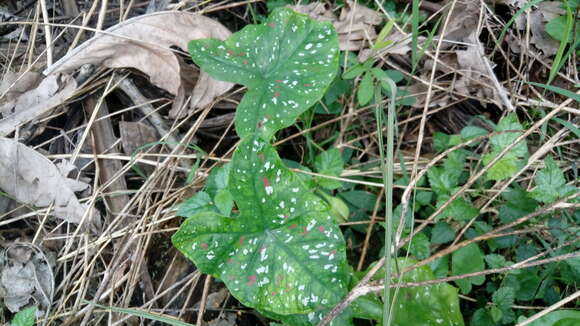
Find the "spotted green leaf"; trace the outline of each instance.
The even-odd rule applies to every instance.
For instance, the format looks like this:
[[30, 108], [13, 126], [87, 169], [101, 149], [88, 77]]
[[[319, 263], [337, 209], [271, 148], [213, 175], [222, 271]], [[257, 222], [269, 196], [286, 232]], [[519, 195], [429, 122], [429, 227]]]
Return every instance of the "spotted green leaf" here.
[[235, 123], [238, 134], [243, 138], [249, 135], [260, 134], [263, 139], [269, 140], [276, 131], [292, 124], [298, 116], [320, 99], [336, 74], [338, 67], [338, 39], [332, 24], [314, 21], [306, 16], [285, 8], [275, 9], [264, 24], [247, 26], [224, 41], [213, 39], [194, 40], [189, 43], [189, 48], [193, 61], [214, 78], [244, 85], [249, 89], [237, 109]]
[[231, 218], [212, 212], [204, 211], [188, 218], [172, 239], [175, 246], [194, 262], [201, 271], [222, 279], [235, 297], [245, 305], [281, 314], [300, 314], [319, 311], [333, 306], [346, 294], [348, 278], [344, 239], [326, 204], [308, 190], [297, 176], [285, 167], [272, 146], [257, 138], [247, 138], [240, 143], [233, 158], [229, 180], [229, 189], [241, 215]]

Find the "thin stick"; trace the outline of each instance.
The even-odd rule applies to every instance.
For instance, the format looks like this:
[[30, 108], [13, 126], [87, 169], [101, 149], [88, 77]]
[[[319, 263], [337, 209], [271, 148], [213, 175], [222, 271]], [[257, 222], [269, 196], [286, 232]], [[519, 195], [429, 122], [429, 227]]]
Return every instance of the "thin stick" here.
[[47, 49], [47, 66], [51, 66], [53, 62], [52, 39], [51, 30], [49, 24], [49, 18], [46, 4], [46, 0], [41, 0], [40, 3], [43, 18], [45, 34], [45, 38]]
[[578, 290], [578, 291], [567, 297], [552, 305], [546, 309], [539, 312], [533, 315], [533, 316], [518, 324], [515, 326], [524, 326], [529, 324], [538, 319], [559, 308], [567, 303], [572, 301], [579, 297], [580, 297], [580, 290]]

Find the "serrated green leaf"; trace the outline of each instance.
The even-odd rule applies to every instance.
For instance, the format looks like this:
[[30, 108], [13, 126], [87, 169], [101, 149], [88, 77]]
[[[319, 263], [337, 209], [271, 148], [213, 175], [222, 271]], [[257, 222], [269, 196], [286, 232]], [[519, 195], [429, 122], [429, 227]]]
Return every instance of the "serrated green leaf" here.
[[506, 311], [512, 308], [515, 298], [515, 292], [513, 288], [509, 287], [502, 287], [492, 294], [492, 299], [493, 303], [502, 311]]
[[506, 203], [500, 207], [499, 214], [500, 220], [505, 223], [509, 223], [519, 218], [531, 213], [535, 211], [538, 205], [538, 204], [534, 199], [530, 198], [528, 193], [520, 187], [516, 185], [516, 186], [508, 191], [503, 191], [502, 196], [506, 201]]
[[[452, 275], [461, 275], [471, 273], [479, 272], [484, 270], [485, 265], [482, 253], [479, 247], [474, 243], [455, 251], [452, 255]], [[471, 292], [472, 284], [481, 285], [485, 280], [485, 276], [481, 275], [479, 276], [471, 277], [455, 281], [457, 285], [461, 288], [462, 293], [467, 294]]]
[[462, 151], [456, 151], [449, 153], [449, 156], [445, 160], [442, 167], [434, 167], [428, 170], [428, 176], [429, 182], [435, 193], [439, 195], [444, 194], [450, 194], [454, 188], [458, 186], [461, 174], [462, 174], [465, 164], [466, 157], [466, 153]]
[[433, 135], [433, 146], [436, 151], [439, 152], [445, 151], [448, 147], [450, 135], [440, 132], [435, 132]]
[[[510, 152], [508, 152], [490, 168], [488, 170], [486, 175], [486, 179], [489, 180], [499, 181], [510, 178], [512, 176], [519, 170], [518, 163], [519, 159]], [[486, 153], [483, 157], [483, 162], [485, 166], [494, 159], [500, 152], [492, 152], [490, 153]]]
[[496, 254], [489, 254], [484, 257], [484, 258], [489, 267], [493, 269], [498, 268], [500, 268], [508, 266], [508, 264], [504, 256]]
[[488, 309], [491, 317], [494, 322], [497, 323], [502, 319], [503, 314], [502, 310], [495, 306], [492, 306]]
[[473, 315], [471, 321], [470, 326], [494, 326], [496, 325], [487, 309], [483, 308], [479, 308]]
[[541, 169], [535, 176], [534, 180], [536, 184], [536, 188], [530, 193], [531, 197], [541, 202], [547, 203], [551, 203], [560, 198], [579, 190], [575, 187], [566, 185], [566, 181], [563, 173], [559, 168], [556, 163], [549, 154], [544, 160], [545, 168]]
[[[471, 220], [479, 215], [479, 209], [473, 206], [469, 201], [462, 197], [459, 197], [454, 200], [443, 212], [436, 217], [437, 222], [438, 221], [445, 218], [450, 217], [456, 221], [463, 222]], [[438, 196], [437, 205], [436, 203], [437, 208], [441, 207], [450, 197], [450, 195], [442, 194]]]
[[200, 191], [195, 194], [179, 205], [176, 214], [178, 216], [185, 217], [189, 217], [201, 211], [208, 210], [213, 210], [212, 201], [210, 196], [206, 192]]
[[[504, 133], [494, 136], [490, 139], [492, 151], [483, 156], [484, 165], [486, 165], [500, 153], [505, 148], [513, 143], [520, 136], [521, 132], [514, 131], [523, 131], [523, 127], [520, 123], [515, 113], [511, 113], [500, 120], [495, 129], [495, 131]], [[527, 157], [528, 153], [527, 143], [524, 139], [516, 145], [488, 170], [487, 179], [490, 180], [500, 181], [508, 178], [515, 174], [523, 163], [525, 163], [522, 159]]]
[[[314, 164], [317, 171], [321, 174], [330, 176], [339, 177], [342, 172], [344, 165], [341, 152], [337, 148], [332, 148], [319, 154], [315, 159]], [[336, 180], [321, 177], [317, 179], [319, 184], [323, 187], [330, 190], [338, 188], [342, 185], [340, 182]]]
[[574, 257], [566, 260], [565, 261], [565, 262], [571, 269], [576, 276], [576, 279], [580, 279], [580, 257]]
[[[466, 141], [475, 138], [485, 135], [487, 135], [489, 132], [485, 129], [475, 126], [466, 126], [466, 127], [462, 129], [460, 133], [462, 138]], [[472, 146], [476, 145], [477, 144], [472, 144]]]
[[[510, 145], [520, 136], [523, 131], [523, 127], [519, 121], [515, 113], [510, 113], [500, 120], [495, 129], [495, 131], [504, 133], [491, 137], [491, 144], [493, 149], [498, 152]], [[528, 151], [526, 141], [524, 140], [516, 145], [510, 152], [517, 157], [523, 157], [527, 155]]]
[[14, 326], [32, 326], [35, 324], [37, 307], [36, 306], [32, 306], [24, 309], [15, 314], [15, 315], [12, 320], [11, 325]]
[[367, 72], [363, 76], [359, 85], [357, 92], [357, 96], [358, 102], [360, 106], [363, 106], [369, 103], [374, 93], [373, 78], [371, 74]]
[[262, 139], [269, 140], [275, 132], [292, 124], [298, 116], [320, 99], [333, 79], [338, 68], [338, 42], [337, 35], [331, 23], [314, 21], [306, 16], [285, 8], [278, 8], [272, 13], [264, 24], [247, 26], [224, 41], [213, 39], [192, 40], [188, 45], [193, 61], [214, 78], [248, 86], [248, 91], [237, 108], [235, 123], [238, 135], [242, 138], [259, 134]]
[[377, 200], [377, 195], [370, 192], [359, 190], [348, 191], [337, 194], [342, 198], [348, 203], [358, 209], [365, 211], [371, 211], [373, 210]]
[[516, 273], [514, 274], [513, 272], [507, 275], [504, 280], [504, 286], [508, 286], [513, 288], [516, 292], [516, 299], [522, 301], [527, 301], [533, 299], [541, 282], [541, 279], [533, 269], [529, 269], [524, 272]]
[[411, 242], [410, 253], [414, 256], [419, 259], [425, 259], [430, 256], [430, 243], [428, 237], [423, 233], [418, 233], [412, 238]]
[[441, 244], [446, 243], [452, 241], [455, 237], [455, 232], [452, 227], [448, 224], [444, 222], [438, 222], [433, 228], [431, 232], [431, 244]]
[[327, 206], [322, 200], [307, 190], [298, 177], [285, 167], [272, 146], [258, 139], [249, 138], [241, 141], [232, 160], [229, 188], [241, 214], [233, 219], [211, 212], [203, 212], [188, 218], [172, 239], [175, 246], [196, 264], [201, 271], [222, 279], [235, 297], [245, 305], [282, 314], [299, 314], [313, 312], [328, 308], [337, 303], [346, 294], [348, 278], [344, 241], [340, 229], [336, 226]]

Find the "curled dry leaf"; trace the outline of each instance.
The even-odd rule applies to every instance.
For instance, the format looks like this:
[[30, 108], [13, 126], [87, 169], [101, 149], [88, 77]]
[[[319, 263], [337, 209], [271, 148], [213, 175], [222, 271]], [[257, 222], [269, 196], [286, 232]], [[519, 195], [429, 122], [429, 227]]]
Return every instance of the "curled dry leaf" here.
[[0, 251], [0, 299], [3, 299], [5, 306], [12, 312], [17, 312], [27, 305], [32, 303], [40, 306], [40, 310], [46, 310], [50, 308], [54, 292], [54, 279], [51, 264], [41, 248], [29, 243], [14, 243], [8, 247], [5, 251]]
[[75, 223], [80, 223], [83, 216], [89, 206], [80, 203], [74, 193], [86, 189], [89, 185], [63, 176], [57, 166], [40, 153], [16, 141], [6, 138], [0, 137], [0, 189], [19, 202], [38, 207], [47, 207], [53, 203], [52, 214], [68, 222]]
[[[232, 33], [218, 22], [203, 16], [185, 12], [159, 12], [130, 19], [112, 27], [83, 43], [44, 71], [45, 75], [60, 72], [70, 73], [85, 64], [103, 65], [110, 68], [134, 68], [148, 75], [152, 83], [178, 97], [183, 96], [184, 91], [181, 79], [181, 71], [178, 58], [170, 47], [175, 46], [185, 50], [189, 41], [193, 39], [203, 39], [208, 38], [225, 39]], [[231, 88], [233, 84], [209, 78], [205, 73], [201, 71], [199, 81], [193, 90], [191, 107], [199, 107], [207, 105], [216, 97], [222, 94]]]
[[347, 5], [341, 11], [338, 19], [331, 10], [327, 8], [325, 4], [321, 2], [316, 2], [306, 5], [289, 6], [296, 11], [308, 15], [314, 19], [321, 21], [328, 21], [332, 22], [339, 36], [339, 45], [341, 50], [356, 51], [365, 49], [370, 45], [370, 41], [375, 40], [377, 35], [374, 27], [382, 22], [382, 16], [377, 12], [353, 1], [347, 0]]
[[11, 133], [18, 127], [24, 124], [43, 117], [54, 108], [61, 104], [73, 95], [77, 87], [75, 80], [68, 75], [54, 74], [42, 79], [40, 74], [32, 72], [28, 72], [19, 77], [14, 74], [8, 74], [0, 86], [0, 95], [5, 94], [0, 99], [0, 114], [2, 114], [2, 120], [0, 120], [0, 136], [5, 136]]

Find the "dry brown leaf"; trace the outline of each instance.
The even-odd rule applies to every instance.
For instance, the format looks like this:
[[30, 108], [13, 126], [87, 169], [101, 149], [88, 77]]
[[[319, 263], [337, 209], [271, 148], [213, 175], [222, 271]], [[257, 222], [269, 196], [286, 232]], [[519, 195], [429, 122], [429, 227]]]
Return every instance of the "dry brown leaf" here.
[[551, 56], [557, 53], [559, 46], [559, 41], [555, 40], [549, 36], [545, 29], [545, 25], [551, 20], [566, 13], [561, 7], [561, 2], [557, 1], [547, 1], [539, 4], [537, 9], [530, 13], [530, 21], [529, 19], [531, 33], [530, 42], [532, 44], [538, 49], [542, 51], [545, 56]]
[[57, 74], [51, 75], [40, 81], [40, 76], [35, 73], [24, 74], [19, 80], [10, 81], [13, 77], [9, 76], [0, 88], [6, 89], [6, 94], [0, 101], [0, 112], [3, 118], [0, 122], [0, 136], [5, 136], [9, 134], [19, 127], [24, 124], [43, 117], [54, 108], [62, 103], [72, 96], [77, 86], [73, 78], [67, 75]]
[[[139, 150], [143, 150], [142, 148], [144, 145], [156, 143], [159, 139], [156, 129], [142, 122], [131, 122], [121, 121], [119, 124], [120, 135], [123, 151], [128, 155], [132, 156], [138, 153]], [[149, 165], [139, 164], [137, 165], [144, 170], [147, 175], [153, 172], [154, 167]], [[145, 149], [150, 152], [157, 153], [159, 152], [158, 147], [152, 149], [149, 146]]]
[[119, 127], [122, 145], [124, 151], [127, 155], [131, 155], [135, 154], [138, 149], [143, 146], [147, 144], [153, 143], [159, 140], [159, 137], [157, 135], [157, 131], [152, 127], [144, 123], [140, 122], [130, 122], [122, 121], [119, 123]]
[[494, 76], [491, 76], [491, 72], [487, 69], [485, 62], [486, 58], [482, 56], [483, 52], [483, 47], [481, 43], [477, 42], [477, 44], [468, 46], [466, 50], [460, 50], [456, 51], [457, 56], [457, 60], [461, 73], [457, 81], [454, 85], [455, 91], [461, 94], [465, 94], [472, 95], [478, 98], [490, 100], [494, 101], [500, 108], [502, 105], [497, 93], [493, 86], [493, 80]]
[[449, 0], [445, 3], [454, 2], [453, 11], [448, 11], [447, 16], [444, 21], [448, 18], [449, 22], [445, 28], [441, 28], [437, 38], [443, 37], [446, 42], [443, 42], [442, 49], [446, 49], [452, 46], [457, 42], [468, 42], [468, 41], [474, 33], [478, 33], [478, 23], [480, 15], [481, 5], [481, 1], [465, 0], [456, 1], [454, 0]]
[[[148, 75], [152, 83], [174, 95], [178, 96], [183, 90], [179, 60], [169, 47], [176, 46], [186, 51], [189, 40], [208, 38], [226, 39], [232, 33], [219, 22], [206, 17], [186, 12], [159, 12], [132, 18], [112, 27], [83, 43], [44, 71], [45, 75], [60, 72], [71, 72], [85, 64], [103, 65], [110, 68], [133, 68], [139, 70]], [[222, 94], [231, 88], [233, 84], [212, 79], [201, 71], [200, 79], [193, 91], [191, 107], [201, 107], [207, 105], [216, 97]]]
[[50, 262], [46, 256], [39, 247], [28, 243], [14, 243], [7, 248], [4, 252], [0, 251], [0, 298], [3, 299], [5, 306], [12, 312], [17, 312], [26, 305], [31, 304], [39, 305], [39, 309], [41, 312], [50, 308], [54, 291], [54, 278]]
[[62, 175], [58, 167], [40, 153], [18, 142], [7, 138], [0, 137], [0, 189], [19, 202], [38, 207], [47, 207], [54, 204], [51, 214], [71, 223], [80, 223], [83, 216], [89, 207], [80, 203], [74, 193], [86, 189], [88, 185]]
[[374, 27], [382, 22], [382, 16], [377, 12], [353, 1], [347, 0], [347, 4], [342, 10], [338, 19], [331, 10], [327, 8], [324, 3], [316, 2], [308, 5], [288, 6], [298, 12], [309, 15], [311, 17], [320, 21], [331, 21], [333, 24], [339, 36], [339, 46], [342, 51], [356, 51], [365, 49], [370, 45], [370, 41], [374, 41], [377, 35]]
[[[415, 97], [416, 101], [412, 106], [416, 108], [423, 108], [427, 97], [428, 85], [421, 82], [417, 82], [409, 86], [401, 88], [405, 90], [411, 95]], [[444, 106], [448, 104], [450, 98], [446, 92], [444, 93], [436, 90], [432, 90], [432, 94], [429, 102], [428, 107], [437, 107]], [[422, 76], [421, 79], [428, 80], [428, 76]]]

